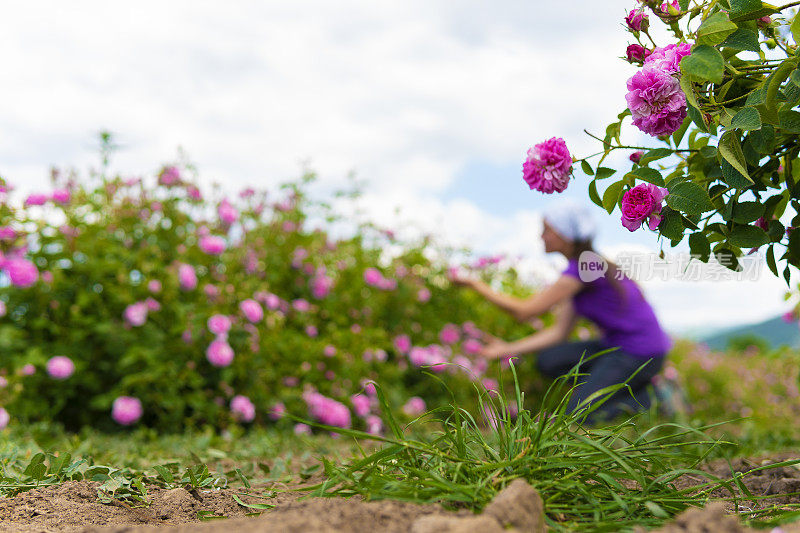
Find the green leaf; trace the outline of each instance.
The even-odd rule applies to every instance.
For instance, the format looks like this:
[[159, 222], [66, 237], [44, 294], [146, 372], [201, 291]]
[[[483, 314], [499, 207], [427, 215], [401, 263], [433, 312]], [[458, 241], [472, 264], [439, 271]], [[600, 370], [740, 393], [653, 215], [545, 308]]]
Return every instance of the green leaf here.
[[707, 133], [709, 132], [708, 128], [708, 124], [706, 123], [704, 115], [694, 107], [690, 105], [687, 105], [687, 114], [689, 118], [693, 121], [700, 131]]
[[581, 161], [581, 168], [584, 173], [589, 176], [592, 176], [594, 173], [590, 164], [585, 160], [585, 159]]
[[610, 185], [605, 191], [603, 195], [602, 205], [610, 215], [612, 213], [618, 201], [624, 184], [624, 180], [620, 180]]
[[776, 9], [762, 3], [761, 0], [730, 0], [731, 11], [730, 12], [730, 19], [735, 22], [758, 19], [758, 18], [775, 13]]
[[689, 214], [699, 214], [715, 209], [706, 190], [696, 183], [689, 181], [683, 181], [673, 185], [665, 199], [666, 203], [674, 209]]
[[609, 177], [613, 175], [616, 171], [616, 170], [606, 167], [598, 167], [596, 170], [595, 178], [599, 180], [600, 179], [604, 179]]
[[684, 120], [683, 123], [679, 129], [675, 131], [672, 135], [672, 139], [675, 147], [679, 146], [688, 128], [691, 123], [691, 118], [687, 116]]
[[726, 184], [737, 189], [746, 189], [754, 184], [742, 175], [731, 165], [727, 161], [723, 160], [720, 165], [723, 179]]
[[720, 52], [714, 47], [707, 45], [699, 45], [694, 47], [691, 54], [683, 58], [680, 63], [681, 73], [686, 76], [690, 76], [696, 80], [718, 83], [722, 82], [724, 70], [724, 59]]
[[657, 228], [660, 233], [671, 240], [679, 240], [683, 237], [684, 225], [680, 213], [669, 207], [663, 207], [660, 214], [662, 218]]
[[765, 206], [762, 202], [750, 201], [748, 202], [741, 202], [732, 206], [732, 219], [736, 222], [747, 224], [751, 223], [755, 221], [764, 214]]
[[669, 156], [673, 154], [672, 150], [668, 148], [657, 148], [647, 151], [641, 158], [639, 162], [640, 165], [644, 166], [653, 161], [661, 159]]
[[689, 1], [691, 0], [679, 0], [679, 5], [681, 9], [681, 11], [687, 11], [689, 7]]
[[699, 108], [700, 107], [695, 94], [691, 79], [687, 76], [682, 76], [680, 79], [680, 86], [686, 97], [687, 103], [691, 106], [695, 108]]
[[669, 518], [670, 516], [663, 508], [656, 503], [651, 501], [646, 501], [645, 505], [650, 512], [657, 518]]
[[735, 253], [731, 250], [724, 247], [714, 251], [714, 255], [717, 261], [723, 266], [724, 266], [730, 270], [738, 271], [742, 270]]
[[790, 110], [779, 112], [780, 128], [784, 133], [800, 134], [800, 113]]
[[790, 30], [792, 34], [794, 40], [796, 44], [800, 44], [800, 14], [796, 14], [790, 26]]
[[747, 131], [760, 129], [762, 126], [761, 118], [757, 110], [753, 107], [745, 107], [738, 111], [731, 121], [731, 127]]
[[691, 254], [699, 257], [702, 262], [707, 262], [710, 254], [710, 244], [704, 233], [700, 232], [696, 232], [691, 234], [690, 233], [688, 240]]
[[776, 262], [774, 254], [774, 246], [769, 246], [767, 250], [766, 258], [767, 264], [769, 268], [776, 277], [779, 276]]
[[598, 193], [596, 184], [596, 180], [592, 180], [588, 187], [588, 191], [590, 200], [594, 203], [600, 207], [604, 207], [601, 199]]
[[729, 48], [742, 51], [749, 51], [758, 52], [760, 49], [760, 45], [757, 31], [745, 28], [740, 28], [733, 33], [729, 35], [721, 45], [721, 47]]
[[794, 84], [795, 86], [800, 87], [800, 69], [795, 69], [795, 70], [791, 72], [789, 78], [790, 82]]
[[718, 151], [722, 158], [728, 162], [744, 177], [752, 184], [753, 182], [749, 175], [744, 154], [741, 145], [738, 132], [727, 130], [720, 138], [718, 144]]
[[769, 239], [765, 231], [757, 226], [747, 225], [736, 225], [731, 231], [728, 237], [728, 242], [738, 247], [747, 248], [757, 247], [767, 243]]
[[154, 465], [153, 468], [157, 473], [159, 477], [160, 477], [168, 484], [174, 483], [174, 479], [169, 469], [162, 465]]
[[723, 42], [727, 37], [738, 29], [737, 25], [731, 22], [727, 14], [723, 12], [717, 12], [706, 19], [697, 30], [697, 44], [715, 46]]
[[658, 170], [647, 167], [637, 167], [630, 172], [624, 177], [631, 177], [663, 187], [666, 185], [661, 174]]

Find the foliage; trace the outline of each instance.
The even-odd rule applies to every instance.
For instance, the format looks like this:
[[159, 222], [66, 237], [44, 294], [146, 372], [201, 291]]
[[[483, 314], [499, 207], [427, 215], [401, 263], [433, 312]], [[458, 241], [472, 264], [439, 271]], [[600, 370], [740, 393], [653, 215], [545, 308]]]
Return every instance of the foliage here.
[[[5, 257], [5, 283], [0, 275], [0, 373], [9, 384], [0, 390], [0, 404], [18, 421], [53, 420], [72, 428], [88, 425], [115, 427], [109, 412], [119, 424], [139, 422], [167, 431], [200, 426], [225, 427], [237, 422], [269, 423], [285, 410], [306, 413], [303, 395], [315, 391], [354, 408], [353, 395], [369, 396], [368, 380], [381, 379], [396, 404], [416, 395], [429, 402], [441, 398], [418, 366], [453, 361], [462, 364], [433, 367], [465, 383], [481, 378], [487, 365], [466, 355], [480, 345], [482, 327], [499, 334], [519, 334], [529, 331], [470, 292], [449, 285], [445, 272], [453, 252], [437, 247], [428, 237], [404, 244], [389, 231], [353, 223], [349, 236], [336, 239], [326, 229], [348, 223], [331, 206], [308, 196], [315, 177], [310, 173], [270, 194], [245, 189], [236, 200], [227, 198], [217, 189], [213, 198], [204, 198], [196, 185], [192, 165], [180, 162], [161, 168], [156, 180], [108, 176], [106, 168], [80, 183], [74, 173], [53, 172], [55, 192], [15, 202], [8, 183], [0, 183], [0, 251]], [[520, 284], [513, 268], [499, 268], [492, 259], [481, 262], [483, 273], [517, 293], [531, 290]], [[36, 280], [13, 275], [11, 260], [35, 265]], [[208, 320], [217, 314], [232, 319], [231, 331], [219, 332]], [[224, 352], [211, 354], [213, 342], [232, 348], [233, 360], [227, 365]], [[215, 235], [226, 249], [219, 254], [202, 238]], [[406, 334], [414, 348], [399, 348], [394, 339]], [[339, 191], [335, 201], [347, 203], [357, 192]], [[108, 136], [101, 151], [106, 164], [113, 145]], [[235, 396], [245, 397], [233, 411], [228, 407]], [[70, 359], [58, 367], [51, 359], [57, 355]], [[363, 428], [367, 416], [362, 411], [354, 423]], [[375, 398], [370, 397], [370, 415], [374, 415]], [[447, 343], [439, 338], [449, 331]], [[123, 396], [129, 403], [113, 402]]]
[[[648, 0], [639, 8], [666, 26], [677, 43], [691, 43], [691, 54], [682, 58], [677, 76], [686, 100], [686, 119], [673, 133], [656, 138], [661, 143], [654, 146], [629, 146], [621, 143], [622, 124], [632, 111], [624, 110], [606, 130], [600, 162], [595, 170], [585, 159], [581, 160], [583, 171], [593, 176], [588, 189], [593, 202], [611, 212], [622, 203], [624, 195], [638, 183], [649, 183], [669, 189], [657, 231], [675, 246], [686, 238], [692, 253], [705, 263], [711, 256], [732, 270], [740, 269], [739, 258], [750, 249], [766, 246], [767, 264], [776, 277], [783, 261], [783, 275], [789, 283], [789, 265], [800, 266], [800, 234], [792, 230], [800, 224], [800, 165], [795, 163], [800, 151], [800, 114], [795, 109], [800, 101], [800, 71], [796, 54], [799, 19], [788, 13], [792, 4], [779, 8], [757, 0], [685, 0], [666, 2]], [[616, 149], [637, 149], [632, 169], [602, 191], [597, 186], [617, 172], [599, 165]], [[641, 47], [656, 46], [647, 25], [628, 25]], [[780, 219], [790, 206], [796, 213], [787, 228]], [[658, 51], [668, 46], [663, 42]]]

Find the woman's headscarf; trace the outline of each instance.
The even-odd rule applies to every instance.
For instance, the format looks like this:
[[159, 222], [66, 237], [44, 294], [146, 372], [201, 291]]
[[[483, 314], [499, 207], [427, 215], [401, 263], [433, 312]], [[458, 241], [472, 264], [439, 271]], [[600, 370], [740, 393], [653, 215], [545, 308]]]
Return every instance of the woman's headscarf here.
[[577, 240], [590, 240], [594, 238], [597, 232], [597, 227], [590, 209], [586, 206], [570, 199], [560, 199], [559, 201], [549, 206], [545, 211], [542, 218], [558, 233], [566, 239], [573, 242]]

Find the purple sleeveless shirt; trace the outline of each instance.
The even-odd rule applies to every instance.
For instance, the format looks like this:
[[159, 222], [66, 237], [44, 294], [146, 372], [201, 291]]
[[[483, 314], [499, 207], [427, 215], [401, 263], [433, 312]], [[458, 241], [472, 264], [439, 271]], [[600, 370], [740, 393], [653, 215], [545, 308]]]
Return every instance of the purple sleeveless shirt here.
[[[638, 286], [630, 279], [624, 276], [619, 281], [627, 297], [625, 301], [605, 276], [589, 282], [582, 282], [583, 287], [573, 298], [573, 304], [576, 314], [585, 317], [598, 325], [603, 334], [603, 342], [610, 347], [619, 346], [621, 350], [638, 357], [662, 357], [672, 348], [672, 341], [659, 324], [652, 308], [644, 298]], [[578, 269], [578, 258], [571, 258], [563, 274], [580, 280]]]

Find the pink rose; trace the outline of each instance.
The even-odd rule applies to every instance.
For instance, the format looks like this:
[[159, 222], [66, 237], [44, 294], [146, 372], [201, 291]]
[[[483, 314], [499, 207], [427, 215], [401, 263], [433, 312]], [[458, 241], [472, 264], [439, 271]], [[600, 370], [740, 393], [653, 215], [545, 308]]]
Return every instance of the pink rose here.
[[423, 288], [418, 291], [417, 296], [417, 300], [421, 303], [425, 303], [430, 300], [431, 294], [430, 290], [426, 288]]
[[[654, 137], [662, 136], [671, 134], [680, 128], [687, 113], [686, 98], [677, 79], [667, 72], [648, 65], [646, 60], [645, 67], [627, 81], [628, 92], [625, 97], [633, 119], [633, 124], [642, 131]], [[655, 51], [648, 59], [654, 56]]]
[[207, 235], [200, 238], [199, 245], [202, 251], [210, 255], [220, 255], [225, 250], [226, 246], [225, 240], [221, 237], [211, 235]]
[[138, 398], [129, 396], [121, 396], [116, 398], [112, 404], [112, 418], [118, 423], [122, 425], [131, 425], [141, 418], [143, 411], [141, 403]]
[[209, 346], [206, 353], [208, 361], [213, 365], [217, 367], [225, 367], [231, 364], [234, 358], [234, 352], [231, 346], [224, 339], [215, 339]]
[[26, 288], [31, 286], [37, 281], [39, 274], [35, 265], [30, 261], [24, 258], [18, 257], [5, 260], [3, 267], [11, 282], [15, 287]]
[[44, 205], [48, 200], [48, 196], [44, 194], [31, 194], [26, 198], [25, 203], [26, 206], [37, 206]]
[[160, 171], [159, 176], [158, 183], [167, 186], [171, 186], [180, 183], [181, 179], [180, 172], [178, 168], [174, 166], [166, 166]]
[[127, 306], [123, 314], [124, 318], [128, 324], [135, 327], [142, 326], [146, 321], [148, 312], [148, 308], [146, 302], [137, 302], [128, 306]]
[[382, 433], [383, 429], [383, 425], [382, 421], [380, 417], [376, 415], [370, 415], [365, 418], [366, 431], [370, 434], [374, 435], [378, 435]]
[[147, 286], [149, 291], [156, 294], [161, 292], [162, 288], [162, 285], [160, 281], [156, 280], [150, 280]]
[[668, 74], [674, 74], [680, 72], [680, 63], [683, 58], [691, 54], [692, 43], [673, 43], [663, 47], [658, 47], [648, 54], [644, 60], [644, 65], [653, 68], [660, 70]]
[[642, 63], [650, 54], [650, 50], [638, 44], [630, 44], [626, 50], [626, 57], [628, 62], [633, 63]]
[[324, 349], [323, 350], [323, 355], [326, 357], [332, 357], [336, 354], [336, 350], [335, 346], [331, 345], [326, 345]]
[[364, 270], [364, 281], [369, 285], [374, 287], [378, 287], [381, 283], [383, 281], [383, 277], [380, 271], [375, 268], [371, 267]]
[[245, 422], [250, 422], [254, 420], [255, 416], [255, 406], [246, 396], [238, 395], [233, 397], [230, 405], [231, 411], [238, 420]]
[[460, 330], [456, 325], [452, 324], [446, 324], [441, 331], [439, 336], [440, 340], [443, 344], [453, 344], [459, 341], [460, 334]]
[[634, 32], [647, 31], [649, 24], [649, 19], [643, 8], [636, 8], [638, 9], [631, 10], [625, 18], [625, 22], [629, 29]]
[[355, 395], [351, 396], [351, 401], [355, 414], [360, 417], [363, 417], [369, 414], [371, 401], [368, 397], [360, 394]]
[[7, 427], [10, 422], [10, 416], [8, 412], [4, 408], [0, 407], [0, 430], [1, 430]]
[[640, 150], [634, 152], [629, 156], [629, 160], [634, 163], [638, 164], [644, 154], [644, 152]]
[[218, 215], [220, 219], [224, 224], [228, 225], [232, 224], [238, 220], [239, 214], [237, 210], [229, 203], [227, 199], [223, 199], [218, 208]]
[[159, 302], [151, 297], [149, 297], [145, 300], [145, 304], [148, 310], [153, 312], [157, 311], [161, 309], [161, 306]]
[[400, 335], [394, 338], [394, 347], [402, 354], [406, 354], [411, 348], [411, 343], [410, 339], [408, 335]]
[[405, 414], [412, 417], [416, 417], [424, 413], [426, 409], [426, 405], [424, 400], [419, 397], [415, 396], [412, 397], [403, 405], [402, 410]]
[[187, 291], [197, 288], [198, 280], [194, 267], [187, 264], [180, 264], [178, 268], [178, 277], [180, 288]]
[[208, 319], [207, 324], [209, 331], [217, 336], [226, 335], [229, 331], [232, 324], [231, 320], [228, 316], [220, 314], [216, 314]]
[[73, 374], [75, 369], [74, 364], [71, 359], [65, 356], [56, 356], [49, 359], [46, 366], [47, 373], [53, 378], [61, 380], [69, 377]]
[[70, 202], [71, 197], [70, 190], [61, 189], [60, 190], [56, 190], [52, 192], [51, 197], [53, 201], [62, 204], [66, 204]]
[[554, 137], [538, 144], [528, 150], [527, 157], [523, 164], [523, 177], [531, 190], [535, 189], [548, 195], [554, 192], [563, 192], [568, 185], [572, 168], [572, 158], [563, 139]]
[[654, 231], [661, 222], [660, 214], [663, 200], [668, 194], [668, 189], [648, 183], [642, 183], [626, 191], [623, 195], [621, 205], [622, 219], [622, 225], [631, 232], [640, 228], [643, 222], [647, 219], [649, 228]]
[[286, 410], [285, 405], [281, 402], [277, 402], [279, 403], [274, 404], [270, 410], [268, 414], [270, 419], [276, 421], [282, 419], [285, 414]]
[[252, 299], [246, 299], [241, 302], [239, 306], [241, 311], [249, 321], [255, 323], [260, 321], [263, 319], [264, 313], [259, 303]]

